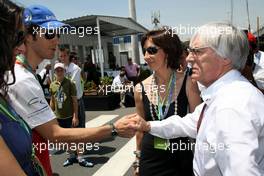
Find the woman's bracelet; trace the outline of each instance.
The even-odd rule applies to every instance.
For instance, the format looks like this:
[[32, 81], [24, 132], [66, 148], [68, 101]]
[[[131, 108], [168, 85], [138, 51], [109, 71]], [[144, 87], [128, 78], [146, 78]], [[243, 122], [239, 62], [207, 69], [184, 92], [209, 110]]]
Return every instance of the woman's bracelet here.
[[137, 151], [139, 150], [133, 152], [137, 158], [140, 158], [141, 156], [141, 151]]

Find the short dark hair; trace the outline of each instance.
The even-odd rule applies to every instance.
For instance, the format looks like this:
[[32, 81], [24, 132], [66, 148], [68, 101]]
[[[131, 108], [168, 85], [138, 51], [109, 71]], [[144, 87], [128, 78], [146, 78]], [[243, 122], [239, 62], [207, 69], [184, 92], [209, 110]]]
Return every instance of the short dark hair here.
[[78, 59], [77, 55], [75, 54], [70, 53], [69, 60], [71, 63], [74, 59]]
[[77, 57], [77, 53], [75, 51], [71, 51], [70, 54], [71, 55], [73, 55]]
[[141, 40], [141, 46], [143, 50], [144, 46], [144, 45], [147, 39], [151, 38], [154, 44], [159, 47], [163, 49], [164, 52], [168, 55], [167, 60], [167, 67], [175, 70], [179, 68], [179, 59], [180, 59], [183, 52], [182, 43], [177, 35], [173, 33], [173, 31], [169, 28], [162, 27], [162, 28], [155, 30], [150, 31], [144, 35], [143, 36]]
[[40, 29], [40, 26], [34, 24], [30, 24], [32, 25], [26, 26], [27, 34], [32, 35], [33, 36], [33, 40], [36, 40], [36, 37]]
[[184, 41], [186, 42], [182, 42], [183, 51], [188, 52], [188, 48], [190, 43], [190, 41]]
[[125, 66], [121, 66], [120, 69], [120, 70], [125, 69]]

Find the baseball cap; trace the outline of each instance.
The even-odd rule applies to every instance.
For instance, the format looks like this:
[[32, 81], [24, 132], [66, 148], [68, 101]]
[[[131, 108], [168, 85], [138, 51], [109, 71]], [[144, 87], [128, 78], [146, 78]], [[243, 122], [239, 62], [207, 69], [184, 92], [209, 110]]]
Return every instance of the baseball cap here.
[[24, 22], [24, 23], [26, 26], [33, 25], [37, 25], [43, 28], [50, 29], [54, 29], [59, 28], [63, 26], [68, 26], [68, 27], [70, 26], [57, 20], [53, 12], [52, 12], [47, 8], [41, 5], [32, 5], [27, 7], [26, 7], [23, 14]]
[[65, 67], [63, 63], [58, 62], [58, 63], [55, 64], [54, 69], [55, 71], [57, 68], [61, 68], [65, 69]]

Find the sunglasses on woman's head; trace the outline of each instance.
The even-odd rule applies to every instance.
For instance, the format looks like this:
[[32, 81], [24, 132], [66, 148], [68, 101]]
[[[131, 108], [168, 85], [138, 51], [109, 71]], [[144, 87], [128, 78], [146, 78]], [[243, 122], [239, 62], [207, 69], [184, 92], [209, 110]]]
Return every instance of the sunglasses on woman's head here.
[[158, 48], [155, 46], [151, 46], [147, 48], [143, 48], [143, 54], [144, 56], [147, 51], [150, 55], [153, 55], [157, 53], [159, 48]]

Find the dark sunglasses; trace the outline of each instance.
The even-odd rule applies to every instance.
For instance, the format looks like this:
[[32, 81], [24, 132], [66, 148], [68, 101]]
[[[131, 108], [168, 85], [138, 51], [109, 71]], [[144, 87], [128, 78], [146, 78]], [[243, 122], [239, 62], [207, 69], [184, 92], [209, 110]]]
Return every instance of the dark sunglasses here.
[[45, 36], [45, 39], [49, 40], [54, 39], [57, 35], [58, 40], [60, 37], [60, 35], [55, 32], [50, 33], [52, 32], [46, 32], [44, 36]]
[[155, 46], [151, 46], [147, 48], [143, 48], [142, 52], [143, 50], [143, 54], [144, 56], [147, 51], [150, 55], [153, 55], [157, 53], [159, 48], [158, 48]]

